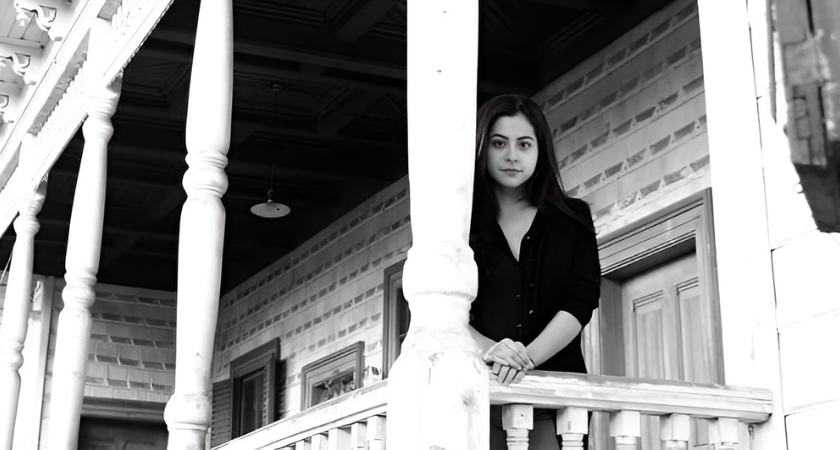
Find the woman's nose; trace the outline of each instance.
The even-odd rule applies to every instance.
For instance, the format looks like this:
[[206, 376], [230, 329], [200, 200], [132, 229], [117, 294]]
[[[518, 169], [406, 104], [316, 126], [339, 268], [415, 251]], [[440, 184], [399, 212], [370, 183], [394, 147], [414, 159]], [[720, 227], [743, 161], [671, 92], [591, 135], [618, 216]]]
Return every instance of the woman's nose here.
[[506, 152], [505, 159], [507, 161], [514, 162], [518, 161], [518, 157], [516, 154], [515, 150], [511, 148], [511, 149]]

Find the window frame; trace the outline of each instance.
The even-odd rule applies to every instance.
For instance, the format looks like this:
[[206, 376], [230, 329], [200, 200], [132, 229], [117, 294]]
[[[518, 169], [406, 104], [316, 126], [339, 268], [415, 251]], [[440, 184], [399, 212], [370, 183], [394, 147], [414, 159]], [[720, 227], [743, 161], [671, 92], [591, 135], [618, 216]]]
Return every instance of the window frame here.
[[266, 389], [262, 392], [264, 404], [262, 408], [265, 422], [260, 424], [257, 429], [265, 426], [277, 420], [275, 413], [277, 362], [280, 355], [280, 338], [276, 338], [237, 358], [230, 363], [231, 420], [231, 440], [243, 435], [241, 431], [241, 410], [240, 405], [242, 392], [242, 380], [257, 371], [263, 370], [266, 378], [265, 383]]
[[301, 370], [301, 412], [316, 405], [312, 403], [312, 390], [321, 382], [331, 377], [335, 372], [342, 373], [352, 370], [355, 385], [354, 390], [362, 388], [363, 378], [365, 341], [360, 341], [306, 365]]
[[400, 328], [399, 305], [395, 302], [399, 301], [396, 290], [402, 286], [403, 273], [406, 260], [404, 259], [384, 269], [383, 300], [383, 336], [382, 367], [381, 371], [383, 379], [387, 378], [391, 368], [400, 353], [399, 326]]

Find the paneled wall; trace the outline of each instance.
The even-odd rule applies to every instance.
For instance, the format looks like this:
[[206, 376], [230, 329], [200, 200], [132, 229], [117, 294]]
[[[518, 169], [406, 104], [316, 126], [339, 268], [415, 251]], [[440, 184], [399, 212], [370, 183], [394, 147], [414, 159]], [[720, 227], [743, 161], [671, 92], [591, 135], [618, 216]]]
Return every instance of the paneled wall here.
[[360, 341], [365, 342], [364, 358], [365, 376], [364, 384], [377, 380], [382, 361], [382, 313], [384, 269], [404, 259], [411, 242], [407, 178], [403, 178], [374, 196], [319, 233], [304, 244], [223, 296], [221, 300], [213, 367], [215, 382], [230, 378], [230, 362], [274, 338], [280, 338], [281, 358], [285, 365], [285, 404], [280, 407], [284, 415], [300, 411], [301, 371], [303, 366]]
[[678, 0], [648, 18], [637, 27], [549, 85], [534, 97], [542, 106], [551, 126], [563, 183], [569, 195], [585, 199], [591, 206], [597, 227], [601, 236], [642, 218], [650, 213], [709, 186], [708, 153], [703, 75], [697, 6], [695, 1]]

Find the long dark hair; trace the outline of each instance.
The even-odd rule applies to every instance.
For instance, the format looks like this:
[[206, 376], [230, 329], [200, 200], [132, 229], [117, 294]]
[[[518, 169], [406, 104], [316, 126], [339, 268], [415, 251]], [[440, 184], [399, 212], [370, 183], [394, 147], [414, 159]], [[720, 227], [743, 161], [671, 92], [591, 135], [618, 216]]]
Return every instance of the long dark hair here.
[[499, 207], [492, 185], [493, 181], [487, 171], [487, 155], [490, 142], [489, 134], [492, 126], [501, 117], [510, 117], [522, 115], [534, 128], [538, 151], [538, 157], [534, 173], [526, 183], [526, 197], [531, 203], [539, 208], [547, 207], [546, 202], [553, 204], [587, 228], [592, 229], [591, 220], [585, 220], [569, 208], [569, 199], [566, 195], [560, 176], [550, 127], [540, 107], [530, 98], [517, 95], [501, 95], [490, 100], [480, 107], [477, 113], [475, 173], [474, 182], [474, 211], [485, 207], [497, 215]]

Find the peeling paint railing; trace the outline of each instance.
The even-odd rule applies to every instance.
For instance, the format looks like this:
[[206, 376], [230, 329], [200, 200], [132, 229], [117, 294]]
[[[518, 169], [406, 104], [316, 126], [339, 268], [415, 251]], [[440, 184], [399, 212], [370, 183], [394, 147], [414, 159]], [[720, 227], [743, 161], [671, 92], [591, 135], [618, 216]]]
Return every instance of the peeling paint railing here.
[[[664, 449], [686, 449], [689, 444], [692, 418], [708, 419], [709, 449], [737, 449], [739, 442], [739, 423], [750, 424], [766, 421], [772, 412], [772, 397], [770, 391], [762, 389], [688, 383], [671, 381], [533, 371], [517, 384], [506, 386], [490, 381], [491, 404], [503, 406], [503, 425], [507, 431], [509, 448], [526, 450], [528, 446], [528, 430], [533, 426], [533, 408], [556, 409], [558, 433], [563, 436], [563, 449], [582, 448], [582, 443], [589, 431], [588, 412], [609, 412], [609, 434], [616, 444], [615, 449], [633, 450], [642, 449], [643, 416], [659, 416], [659, 438]], [[384, 381], [322, 404], [217, 447], [221, 450], [247, 449], [314, 450], [385, 450], [386, 381]]]

